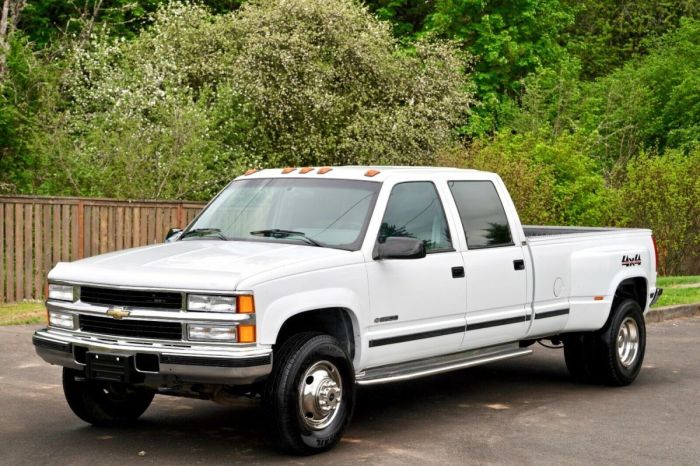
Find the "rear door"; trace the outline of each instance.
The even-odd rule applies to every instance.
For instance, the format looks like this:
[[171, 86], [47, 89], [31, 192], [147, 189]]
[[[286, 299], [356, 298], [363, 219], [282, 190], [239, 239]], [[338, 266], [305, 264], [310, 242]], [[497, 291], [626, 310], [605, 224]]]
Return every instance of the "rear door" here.
[[426, 257], [419, 259], [372, 260], [367, 263], [367, 269], [370, 294], [371, 321], [367, 334], [369, 341], [369, 364], [373, 366], [443, 354], [459, 350], [464, 334], [466, 302], [466, 287], [461, 253], [454, 248], [452, 236], [455, 225], [448, 223], [442, 200], [433, 181], [411, 181], [398, 183], [392, 186], [376, 239], [379, 243], [392, 236], [417, 238], [423, 240], [427, 253]]
[[467, 324], [463, 347], [473, 348], [515, 341], [524, 337], [529, 326], [529, 315], [526, 310], [527, 290], [526, 266], [531, 265], [525, 256], [526, 250], [521, 244], [516, 244], [510, 223], [495, 185], [491, 180], [448, 181], [449, 188], [458, 211], [466, 241], [466, 249], [461, 251], [465, 267], [467, 287], [467, 307], [466, 318]]

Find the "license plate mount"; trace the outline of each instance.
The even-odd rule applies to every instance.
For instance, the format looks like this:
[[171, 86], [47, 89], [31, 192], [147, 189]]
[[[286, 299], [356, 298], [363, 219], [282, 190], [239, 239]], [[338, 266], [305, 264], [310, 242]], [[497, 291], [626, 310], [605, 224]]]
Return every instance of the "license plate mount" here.
[[138, 381], [139, 375], [135, 370], [133, 356], [93, 352], [88, 351], [86, 354], [86, 377], [90, 379], [112, 382], [125, 383], [133, 383]]

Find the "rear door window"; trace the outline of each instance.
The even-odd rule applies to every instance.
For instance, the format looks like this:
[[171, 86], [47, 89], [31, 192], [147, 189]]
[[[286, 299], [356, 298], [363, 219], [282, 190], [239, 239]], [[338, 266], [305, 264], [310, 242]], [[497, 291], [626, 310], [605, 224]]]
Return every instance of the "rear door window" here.
[[469, 249], [476, 249], [509, 246], [514, 245], [506, 213], [493, 183], [489, 181], [449, 181], [449, 186], [458, 209]]

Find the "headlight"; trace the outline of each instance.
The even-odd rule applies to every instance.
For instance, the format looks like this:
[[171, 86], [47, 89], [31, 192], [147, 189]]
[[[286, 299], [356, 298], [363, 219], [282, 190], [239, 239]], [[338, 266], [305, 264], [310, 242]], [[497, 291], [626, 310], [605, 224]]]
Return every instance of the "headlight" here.
[[51, 326], [68, 329], [75, 330], [75, 322], [74, 315], [71, 314], [53, 311], [49, 311], [49, 325]]
[[74, 292], [74, 287], [69, 285], [49, 284], [49, 299], [59, 300], [64, 301], [68, 301], [72, 302], [75, 301]]
[[237, 342], [237, 326], [211, 325], [188, 324], [187, 328], [188, 332], [188, 340], [203, 341], [216, 341]]
[[190, 311], [211, 312], [236, 312], [236, 297], [234, 296], [197, 295], [188, 295], [187, 309]]

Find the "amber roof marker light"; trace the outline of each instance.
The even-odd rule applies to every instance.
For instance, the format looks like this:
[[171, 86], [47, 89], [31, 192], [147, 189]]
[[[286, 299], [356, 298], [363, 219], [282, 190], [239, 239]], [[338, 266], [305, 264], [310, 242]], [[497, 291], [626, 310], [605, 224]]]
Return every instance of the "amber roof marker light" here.
[[378, 170], [370, 169], [365, 172], [364, 176], [369, 177], [373, 177], [379, 174], [381, 172]]
[[255, 169], [248, 169], [244, 174], [244, 176], [248, 176], [253, 174], [257, 172], [259, 170]]
[[312, 167], [303, 167], [305, 168], [301, 168], [299, 171], [300, 174], [305, 174], [310, 172], [314, 170], [314, 168]]
[[334, 168], [330, 167], [326, 166], [327, 167], [321, 167], [317, 172], [317, 173], [322, 175], [331, 171]]
[[293, 167], [286, 167], [280, 172], [283, 174], [287, 174], [292, 172], [296, 169]]

